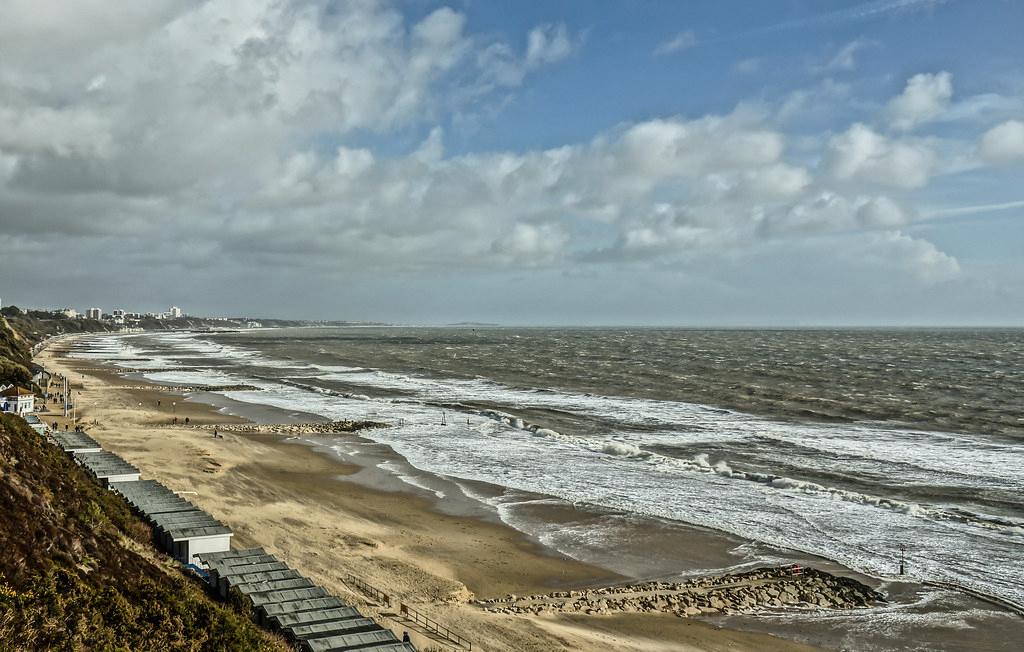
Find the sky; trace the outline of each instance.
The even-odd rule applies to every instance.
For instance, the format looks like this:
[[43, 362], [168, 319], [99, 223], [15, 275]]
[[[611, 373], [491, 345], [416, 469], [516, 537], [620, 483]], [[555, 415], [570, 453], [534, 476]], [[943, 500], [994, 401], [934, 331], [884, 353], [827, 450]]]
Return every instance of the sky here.
[[49, 2], [5, 0], [0, 29], [0, 296], [7, 305], [159, 311], [176, 304], [191, 314], [436, 323], [728, 326], [1024, 326], [1024, 3], [1008, 0], [922, 0], [725, 2], [505, 1], [162, 0]]

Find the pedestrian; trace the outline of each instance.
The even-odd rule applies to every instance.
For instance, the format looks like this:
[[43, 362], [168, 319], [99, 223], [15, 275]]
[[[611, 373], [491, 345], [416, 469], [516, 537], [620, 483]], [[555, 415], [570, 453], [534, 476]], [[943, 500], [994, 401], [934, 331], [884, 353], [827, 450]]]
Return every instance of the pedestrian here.
[[215, 428], [213, 432], [213, 438], [217, 438], [219, 437], [217, 429]]
[[161, 402], [159, 399], [157, 402], [158, 408], [162, 407], [161, 406]]
[[185, 423], [187, 426], [190, 422], [190, 418], [189, 417], [185, 417]]

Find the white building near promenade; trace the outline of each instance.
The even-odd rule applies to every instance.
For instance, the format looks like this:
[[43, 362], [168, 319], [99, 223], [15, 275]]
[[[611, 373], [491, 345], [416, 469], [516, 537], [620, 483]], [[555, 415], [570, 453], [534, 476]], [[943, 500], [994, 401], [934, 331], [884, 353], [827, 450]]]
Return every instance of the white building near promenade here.
[[35, 394], [28, 390], [17, 386], [12, 386], [0, 392], [0, 411], [7, 412], [12, 412], [16, 414], [22, 415], [31, 413], [34, 409], [34, 404]]

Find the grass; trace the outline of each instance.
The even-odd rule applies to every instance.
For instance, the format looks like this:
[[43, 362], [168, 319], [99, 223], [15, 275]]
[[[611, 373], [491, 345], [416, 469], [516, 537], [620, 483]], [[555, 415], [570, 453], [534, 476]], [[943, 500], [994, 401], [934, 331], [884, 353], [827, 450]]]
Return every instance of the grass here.
[[225, 605], [212, 601], [196, 583], [183, 575], [167, 571], [130, 548], [149, 544], [152, 530], [133, 515], [121, 499], [98, 485], [56, 447], [46, 443], [18, 417], [0, 414], [0, 543], [0, 641], [4, 650], [261, 650], [291, 649]]

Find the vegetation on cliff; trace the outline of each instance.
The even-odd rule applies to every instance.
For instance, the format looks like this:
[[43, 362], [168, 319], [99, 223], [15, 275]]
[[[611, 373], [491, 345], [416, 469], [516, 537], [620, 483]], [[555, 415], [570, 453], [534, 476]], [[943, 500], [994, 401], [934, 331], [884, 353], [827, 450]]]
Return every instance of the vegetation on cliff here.
[[30, 359], [28, 350], [29, 346], [14, 328], [10, 325], [5, 317], [0, 316], [0, 385], [15, 383], [23, 385], [27, 384], [31, 378], [31, 373], [29, 369]]
[[130, 650], [153, 649], [178, 650], [283, 650], [288, 648], [227, 607], [211, 600], [196, 584], [171, 566], [160, 567], [158, 557], [147, 558], [152, 532], [132, 514], [120, 498], [99, 486], [57, 448], [44, 441], [19, 418], [0, 414], [0, 542], [0, 636], [5, 650]]

